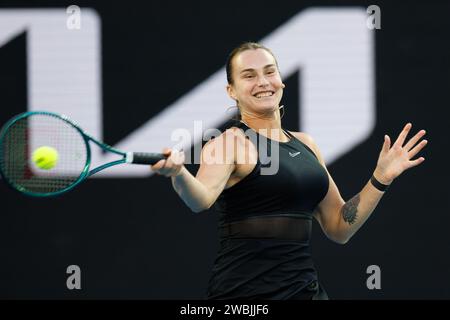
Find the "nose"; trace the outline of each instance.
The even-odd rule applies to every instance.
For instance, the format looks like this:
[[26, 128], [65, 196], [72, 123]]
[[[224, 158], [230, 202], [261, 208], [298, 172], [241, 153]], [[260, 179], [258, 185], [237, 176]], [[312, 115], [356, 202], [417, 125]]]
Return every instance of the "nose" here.
[[257, 85], [261, 87], [264, 87], [268, 85], [269, 83], [269, 82], [264, 75], [262, 75], [258, 77], [257, 81]]

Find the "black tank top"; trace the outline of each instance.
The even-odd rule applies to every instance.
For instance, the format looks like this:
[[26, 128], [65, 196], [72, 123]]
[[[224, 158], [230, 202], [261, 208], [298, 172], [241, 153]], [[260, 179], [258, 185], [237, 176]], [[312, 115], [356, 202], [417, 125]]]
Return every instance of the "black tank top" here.
[[[317, 274], [313, 264], [309, 250], [309, 242], [311, 234], [312, 214], [315, 208], [327, 193], [329, 182], [327, 172], [318, 161], [313, 151], [287, 131], [290, 140], [285, 143], [274, 141], [258, 134], [243, 123], [235, 125], [246, 132], [255, 133], [259, 143], [253, 143], [258, 151], [258, 161], [251, 173], [234, 185], [223, 191], [214, 205], [219, 214], [219, 235], [220, 245], [208, 287], [207, 297], [211, 299], [287, 299], [310, 298], [316, 294], [318, 289]], [[262, 174], [263, 169], [274, 164], [266, 162], [265, 154], [274, 161], [271, 152], [272, 144], [278, 144], [279, 160], [277, 174], [267, 175]]]
[[[258, 161], [252, 172], [236, 184], [222, 192], [215, 204], [216, 209], [221, 213], [224, 222], [229, 222], [256, 215], [302, 215], [310, 216], [317, 205], [323, 199], [327, 192], [329, 183], [327, 173], [323, 167], [318, 161], [313, 151], [307, 146], [287, 131], [285, 131], [289, 136], [290, 140], [285, 143], [274, 141], [258, 134], [243, 123], [238, 126], [245, 131], [249, 130], [255, 132], [258, 139], [258, 144], [254, 144], [258, 151]], [[279, 155], [278, 172], [273, 175], [261, 175], [261, 168], [268, 167], [273, 163], [262, 164], [268, 160], [262, 159], [266, 154], [271, 157], [272, 143], [277, 143], [279, 147]], [[259, 144], [260, 139], [267, 140], [267, 146], [264, 150], [260, 150], [264, 145]]]

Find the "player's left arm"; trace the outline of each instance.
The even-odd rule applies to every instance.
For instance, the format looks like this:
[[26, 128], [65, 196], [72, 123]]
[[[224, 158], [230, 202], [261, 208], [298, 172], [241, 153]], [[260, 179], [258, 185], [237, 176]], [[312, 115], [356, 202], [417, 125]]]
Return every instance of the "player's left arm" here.
[[[329, 179], [329, 188], [327, 193], [323, 200], [319, 203], [314, 212], [314, 216], [318, 221], [327, 237], [338, 243], [344, 244], [350, 239], [369, 217], [376, 207], [384, 193], [376, 188], [369, 180], [360, 192], [347, 201], [344, 201], [340, 194], [339, 190], [327, 169], [323, 158], [317, 145], [311, 136], [305, 133], [294, 133], [298, 138], [312, 149], [316, 155], [320, 163], [326, 169]], [[389, 136], [385, 135], [385, 140], [375, 169], [373, 173], [374, 177], [382, 183], [388, 185], [404, 171], [412, 167], [416, 166], [424, 161], [423, 156], [415, 160], [409, 160], [414, 156], [426, 145], [427, 141], [423, 140], [419, 143], [417, 143], [421, 137], [425, 134], [425, 130], [420, 131], [403, 146], [404, 141], [408, 133], [411, 128], [411, 124], [407, 124], [391, 148]]]

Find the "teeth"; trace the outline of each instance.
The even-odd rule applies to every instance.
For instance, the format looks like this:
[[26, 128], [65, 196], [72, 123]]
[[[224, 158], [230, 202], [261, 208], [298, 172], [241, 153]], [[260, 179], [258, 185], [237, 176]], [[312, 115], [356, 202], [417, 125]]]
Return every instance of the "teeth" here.
[[271, 96], [273, 95], [273, 92], [262, 92], [257, 94], [256, 93], [255, 97], [259, 98]]

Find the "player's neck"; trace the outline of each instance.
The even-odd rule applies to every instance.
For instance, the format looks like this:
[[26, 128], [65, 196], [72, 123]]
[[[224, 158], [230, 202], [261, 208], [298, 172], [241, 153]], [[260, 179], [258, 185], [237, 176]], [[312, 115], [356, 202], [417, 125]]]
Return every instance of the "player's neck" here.
[[259, 130], [264, 129], [268, 130], [273, 129], [281, 129], [281, 121], [280, 112], [281, 111], [277, 110], [269, 115], [265, 114], [254, 114], [249, 112], [245, 112], [245, 111], [241, 113], [241, 121], [248, 126], [256, 131]]
[[[269, 137], [270, 138], [275, 138], [275, 140], [279, 140], [280, 136], [284, 136], [281, 129], [281, 122], [280, 111], [276, 110], [272, 115], [268, 116], [258, 116], [246, 113], [241, 113], [241, 121], [249, 127], [259, 133]], [[282, 138], [281, 138], [281, 141], [287, 140]]]

